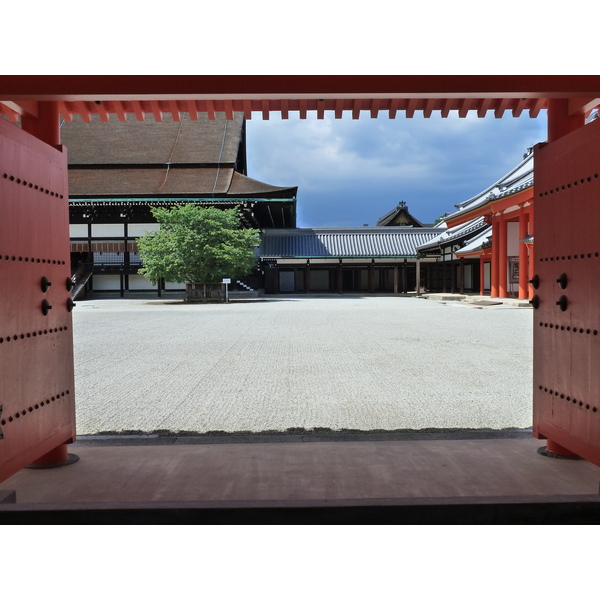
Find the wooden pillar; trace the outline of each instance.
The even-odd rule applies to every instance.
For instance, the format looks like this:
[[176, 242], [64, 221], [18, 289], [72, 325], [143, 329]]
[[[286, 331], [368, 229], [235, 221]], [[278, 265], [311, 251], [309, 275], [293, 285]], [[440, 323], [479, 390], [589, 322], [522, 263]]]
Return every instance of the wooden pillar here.
[[398, 294], [399, 286], [399, 268], [397, 264], [396, 266], [395, 264], [393, 274], [394, 272], [393, 278], [394, 276], [393, 283], [393, 292], [394, 294]]
[[492, 221], [492, 245], [491, 268], [491, 288], [490, 293], [491, 297], [499, 297], [499, 245], [500, 229], [498, 220], [494, 218]]
[[375, 291], [374, 288], [375, 287], [374, 276], [375, 270], [374, 266], [374, 262], [373, 259], [369, 266], [368, 275], [368, 288], [370, 293], [373, 293]]
[[420, 279], [421, 264], [419, 259], [417, 259], [416, 264], [416, 296], [420, 296], [421, 292]]
[[402, 273], [402, 293], [406, 294], [408, 291], [408, 265], [407, 260], [405, 257], [404, 261]]
[[507, 240], [507, 220], [502, 220], [499, 225], [499, 258], [498, 256], [499, 264], [499, 295], [502, 299], [508, 297], [507, 287], [508, 271]]
[[273, 294], [279, 294], [280, 285], [279, 284], [279, 266], [275, 263], [274, 270], [274, 284], [273, 286], [274, 290]]
[[447, 287], [446, 280], [447, 282], [446, 273], [446, 262], [445, 258], [446, 254], [445, 251], [445, 247], [442, 251], [442, 289], [443, 293], [447, 293]]
[[465, 289], [465, 271], [464, 258], [461, 257], [459, 260], [460, 268], [460, 293], [464, 295]]
[[452, 294], [456, 293], [456, 265], [455, 261], [453, 257], [453, 248], [451, 245], [450, 250], [450, 264], [449, 262], [450, 270], [451, 285], [450, 289]]
[[[528, 258], [527, 246], [524, 242], [519, 242], [519, 299], [524, 299], [528, 298], [528, 264], [527, 266]], [[520, 240], [524, 238], [528, 235], [528, 215], [522, 208], [519, 217], [519, 238]]]
[[480, 275], [480, 280], [479, 293], [481, 296], [485, 295], [485, 263], [484, 256], [480, 254], [480, 261], [479, 265]]
[[337, 289], [338, 293], [342, 294], [343, 292], [343, 272], [342, 259], [339, 259], [339, 263], [337, 269]]

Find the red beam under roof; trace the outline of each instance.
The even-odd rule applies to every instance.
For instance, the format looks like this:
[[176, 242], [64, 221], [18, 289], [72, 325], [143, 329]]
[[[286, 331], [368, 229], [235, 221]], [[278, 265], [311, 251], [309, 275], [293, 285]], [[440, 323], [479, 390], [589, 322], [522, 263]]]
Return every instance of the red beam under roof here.
[[320, 119], [329, 110], [339, 119], [347, 111], [354, 119], [367, 111], [372, 116], [386, 110], [391, 119], [398, 111], [409, 117], [420, 111], [426, 118], [438, 110], [444, 118], [454, 111], [462, 117], [472, 110], [482, 117], [491, 110], [497, 118], [509, 111], [515, 116], [527, 110], [533, 118], [546, 106], [549, 98], [569, 98], [569, 110], [574, 113], [587, 113], [600, 104], [600, 76], [512, 76], [508, 75], [370, 76], [310, 76], [242, 75], [220, 76], [9, 76], [0, 76], [0, 109], [13, 121], [18, 115], [36, 113], [38, 101], [59, 101], [65, 119], [78, 112], [87, 121], [93, 113], [100, 114], [104, 121], [110, 112], [122, 119], [132, 114], [140, 121], [150, 112], [159, 120], [163, 113], [179, 114], [185, 112], [208, 112], [211, 119], [219, 111], [231, 119], [233, 111], [243, 111], [249, 119], [253, 113], [260, 113], [266, 119], [271, 112], [281, 112], [284, 117], [295, 110], [305, 119], [308, 111], [314, 111]]

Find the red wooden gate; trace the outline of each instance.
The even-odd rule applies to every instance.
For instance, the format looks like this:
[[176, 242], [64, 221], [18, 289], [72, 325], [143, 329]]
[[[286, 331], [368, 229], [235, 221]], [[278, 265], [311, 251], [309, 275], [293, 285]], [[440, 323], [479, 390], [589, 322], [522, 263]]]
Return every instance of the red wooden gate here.
[[596, 120], [548, 144], [541, 144], [535, 148], [535, 244], [534, 313], [534, 436], [548, 439], [548, 450], [560, 454], [573, 453], [600, 465], [600, 237], [598, 230], [600, 223], [600, 120]]
[[70, 277], [67, 154], [37, 139], [5, 120], [0, 119], [0, 308], [0, 482], [25, 467], [75, 439], [75, 418], [71, 298], [68, 281]]

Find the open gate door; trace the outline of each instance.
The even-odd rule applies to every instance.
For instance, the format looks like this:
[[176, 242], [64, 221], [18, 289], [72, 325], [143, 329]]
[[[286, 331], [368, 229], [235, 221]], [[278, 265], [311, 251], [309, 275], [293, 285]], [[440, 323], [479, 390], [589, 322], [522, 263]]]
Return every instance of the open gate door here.
[[533, 429], [535, 437], [548, 439], [547, 450], [557, 454], [574, 453], [600, 466], [600, 161], [600, 118], [550, 143], [536, 146], [534, 171], [535, 201], [535, 232], [534, 323], [534, 410]]
[[67, 154], [39, 140], [4, 119], [0, 119], [0, 426], [0, 482], [29, 464], [60, 453], [75, 437], [73, 350], [70, 281]]

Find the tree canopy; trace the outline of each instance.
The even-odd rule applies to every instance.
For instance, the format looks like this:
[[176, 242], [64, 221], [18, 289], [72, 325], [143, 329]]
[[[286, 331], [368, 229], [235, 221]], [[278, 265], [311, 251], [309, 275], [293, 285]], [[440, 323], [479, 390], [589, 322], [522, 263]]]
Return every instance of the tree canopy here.
[[160, 225], [160, 230], [148, 233], [137, 240], [143, 266], [138, 272], [155, 284], [161, 279], [181, 283], [220, 283], [223, 278], [230, 278], [242, 277], [250, 273], [256, 262], [255, 249], [259, 242], [259, 229], [241, 229], [237, 209], [203, 208], [189, 205], [170, 208], [152, 208], [152, 214]]

